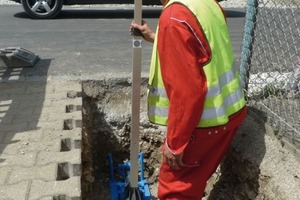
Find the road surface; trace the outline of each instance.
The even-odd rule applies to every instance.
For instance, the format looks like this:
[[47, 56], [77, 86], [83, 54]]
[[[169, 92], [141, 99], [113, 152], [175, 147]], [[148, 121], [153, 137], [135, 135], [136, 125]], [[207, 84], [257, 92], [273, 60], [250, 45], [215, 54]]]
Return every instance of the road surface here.
[[[57, 19], [49, 20], [32, 20], [23, 10], [22, 5], [0, 5], [0, 48], [13, 47], [21, 47], [29, 50], [39, 55], [41, 60], [36, 67], [23, 69], [21, 73], [25, 76], [64, 76], [68, 75], [81, 76], [90, 76], [100, 74], [114, 74], [118, 75], [130, 73], [132, 69], [132, 54], [131, 37], [129, 34], [129, 26], [133, 18], [133, 6], [123, 6], [107, 7], [99, 5], [87, 8], [65, 7]], [[236, 59], [239, 59], [241, 50], [245, 13], [244, 9], [227, 9], [228, 23], [234, 49]], [[162, 7], [144, 7], [143, 12], [143, 18], [149, 22], [154, 30]], [[143, 44], [143, 57], [142, 72], [147, 74], [152, 48], [152, 44], [145, 42]]]

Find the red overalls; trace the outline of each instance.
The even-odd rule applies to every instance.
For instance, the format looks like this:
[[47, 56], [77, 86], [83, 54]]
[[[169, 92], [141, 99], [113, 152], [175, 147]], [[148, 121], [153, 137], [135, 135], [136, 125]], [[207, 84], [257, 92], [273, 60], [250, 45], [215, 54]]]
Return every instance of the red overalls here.
[[247, 112], [246, 107], [242, 111], [230, 117], [230, 122], [226, 125], [214, 128], [206, 129], [195, 129], [189, 142], [184, 151], [183, 162], [191, 167], [184, 167], [177, 171], [172, 170], [167, 163], [163, 162], [160, 169], [159, 177], [158, 196], [160, 200], [201, 200], [206, 186], [207, 181], [214, 172], [220, 163], [228, 149], [233, 138], [240, 124], [246, 116]]

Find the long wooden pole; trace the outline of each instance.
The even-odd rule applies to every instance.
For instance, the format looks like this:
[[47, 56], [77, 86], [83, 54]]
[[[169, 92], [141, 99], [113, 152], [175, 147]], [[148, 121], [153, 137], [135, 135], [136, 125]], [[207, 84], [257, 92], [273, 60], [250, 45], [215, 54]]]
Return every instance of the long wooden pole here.
[[[130, 157], [130, 177], [129, 177], [131, 188], [138, 188], [138, 181], [139, 163], [138, 159], [139, 149], [139, 141], [140, 109], [140, 100], [141, 72], [142, 38], [141, 36], [133, 35], [132, 46], [133, 44], [133, 54], [132, 61], [133, 59], [132, 74], [132, 102], [131, 125], [131, 134]], [[134, 22], [141, 25], [142, 17], [142, 0], [135, 0], [134, 7]]]

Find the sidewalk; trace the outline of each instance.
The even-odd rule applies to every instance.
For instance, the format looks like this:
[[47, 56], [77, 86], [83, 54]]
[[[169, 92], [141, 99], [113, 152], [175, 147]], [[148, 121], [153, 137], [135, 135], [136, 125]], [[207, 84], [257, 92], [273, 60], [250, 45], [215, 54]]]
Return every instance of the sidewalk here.
[[9, 76], [6, 69], [0, 69], [0, 200], [59, 200], [66, 199], [79, 200], [81, 195], [80, 186], [81, 144], [81, 109], [82, 105], [80, 80], [52, 80], [48, 77], [28, 78], [23, 78], [18, 75], [18, 69], [10, 71]]

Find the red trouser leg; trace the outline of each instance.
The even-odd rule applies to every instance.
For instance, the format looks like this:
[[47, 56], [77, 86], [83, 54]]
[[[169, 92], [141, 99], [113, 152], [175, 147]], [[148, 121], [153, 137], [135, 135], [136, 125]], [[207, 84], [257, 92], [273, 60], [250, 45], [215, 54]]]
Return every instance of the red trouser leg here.
[[207, 181], [215, 171], [228, 149], [235, 134], [237, 129], [215, 133], [208, 134], [207, 132], [200, 129], [196, 129], [193, 135], [193, 138], [184, 151], [183, 162], [190, 167], [184, 167], [176, 171], [171, 169], [168, 164], [163, 161], [161, 166], [159, 175], [158, 196], [159, 200], [201, 200], [206, 186]]

